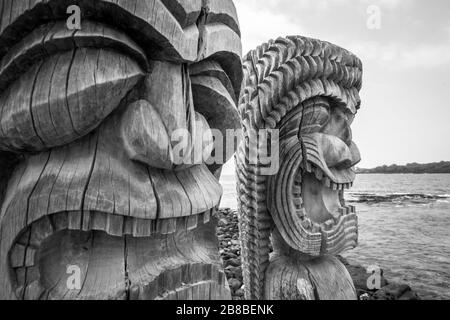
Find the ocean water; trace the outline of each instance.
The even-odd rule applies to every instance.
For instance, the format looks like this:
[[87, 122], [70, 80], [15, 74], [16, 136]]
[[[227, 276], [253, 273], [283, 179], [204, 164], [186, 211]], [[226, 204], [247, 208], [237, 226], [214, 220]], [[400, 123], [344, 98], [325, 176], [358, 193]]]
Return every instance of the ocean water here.
[[[407, 283], [425, 299], [450, 299], [450, 174], [426, 174], [422, 175], [408, 174], [359, 174], [352, 189], [346, 192], [346, 201], [356, 206], [359, 218], [359, 243], [358, 247], [342, 255], [350, 261], [365, 266], [376, 265], [384, 269], [386, 278], [395, 282]], [[236, 191], [235, 179], [233, 175], [224, 175], [221, 180], [224, 191], [221, 207], [236, 208]]]

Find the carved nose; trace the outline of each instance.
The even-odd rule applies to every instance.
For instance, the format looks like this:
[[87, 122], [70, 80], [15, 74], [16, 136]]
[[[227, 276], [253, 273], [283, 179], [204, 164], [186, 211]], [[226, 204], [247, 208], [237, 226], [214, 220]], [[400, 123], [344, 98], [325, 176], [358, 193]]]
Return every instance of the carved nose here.
[[356, 144], [352, 141], [350, 147], [350, 151], [352, 155], [352, 162], [351, 166], [355, 166], [356, 165], [361, 161], [361, 157], [359, 149]]
[[351, 121], [349, 118], [351, 116], [347, 115], [342, 109], [336, 108], [331, 113], [329, 122], [323, 127], [321, 131], [322, 133], [331, 135], [339, 138], [343, 141], [350, 147], [352, 140], [352, 132], [350, 127]]
[[352, 167], [361, 161], [359, 150], [354, 142], [350, 142], [350, 147], [348, 144], [338, 137], [326, 134], [322, 134], [320, 141], [320, 147], [322, 151], [323, 156], [326, 163], [329, 168], [343, 169], [347, 169]]

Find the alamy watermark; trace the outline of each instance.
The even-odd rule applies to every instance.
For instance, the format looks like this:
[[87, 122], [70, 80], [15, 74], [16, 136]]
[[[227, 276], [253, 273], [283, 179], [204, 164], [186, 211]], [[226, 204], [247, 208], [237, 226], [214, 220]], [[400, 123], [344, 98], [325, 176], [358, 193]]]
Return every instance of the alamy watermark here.
[[81, 290], [81, 268], [77, 265], [68, 265], [66, 269], [66, 274], [68, 274], [69, 275], [66, 282], [66, 285], [69, 290]]
[[368, 16], [367, 20], [366, 25], [369, 30], [380, 30], [381, 28], [381, 16], [382, 18], [381, 8], [377, 5], [370, 5], [369, 7], [368, 5], [366, 12]]
[[66, 22], [67, 28], [70, 30], [80, 30], [81, 28], [81, 8], [76, 5], [72, 5], [67, 8], [67, 9], [66, 13], [71, 15], [68, 18]]
[[[279, 129], [268, 129], [254, 130], [246, 134], [240, 129], [228, 129], [223, 132], [217, 129], [211, 129], [207, 128], [201, 137], [195, 134], [193, 135], [188, 129], [180, 129], [173, 131], [171, 138], [173, 162], [177, 166], [206, 164], [210, 165], [214, 164], [223, 165], [227, 159], [231, 158], [244, 138], [246, 142], [247, 154], [247, 160], [248, 164], [258, 166], [260, 175], [272, 175], [277, 173], [279, 169]], [[202, 124], [199, 121], [196, 125], [197, 129], [202, 128]]]

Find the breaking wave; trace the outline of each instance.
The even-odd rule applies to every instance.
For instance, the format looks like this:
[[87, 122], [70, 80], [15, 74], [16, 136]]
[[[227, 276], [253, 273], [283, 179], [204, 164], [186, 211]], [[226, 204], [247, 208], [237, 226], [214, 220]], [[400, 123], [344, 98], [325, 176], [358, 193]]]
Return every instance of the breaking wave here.
[[370, 204], [379, 203], [405, 204], [409, 203], [414, 204], [426, 204], [431, 202], [440, 201], [445, 202], [450, 201], [450, 194], [443, 194], [439, 195], [419, 193], [390, 193], [386, 194], [374, 193], [348, 192], [346, 197], [346, 201], [356, 203], [366, 203]]

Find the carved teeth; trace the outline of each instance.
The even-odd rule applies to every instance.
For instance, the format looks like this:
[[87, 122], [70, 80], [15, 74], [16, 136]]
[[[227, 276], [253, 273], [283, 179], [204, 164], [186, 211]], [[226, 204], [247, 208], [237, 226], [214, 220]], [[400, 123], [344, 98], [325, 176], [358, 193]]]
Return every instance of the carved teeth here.
[[301, 194], [301, 187], [297, 185], [294, 185], [292, 189], [293, 191], [291, 192], [295, 195], [300, 196]]
[[331, 230], [335, 224], [335, 221], [332, 219], [328, 220], [322, 225], [324, 225], [326, 230]]
[[304, 229], [305, 228], [306, 230], [310, 230], [311, 229], [313, 225], [310, 219], [309, 218], [305, 218], [301, 223]]
[[315, 223], [313, 223], [312, 230], [313, 233], [319, 233], [321, 230], [321, 228], [319, 224]]
[[325, 179], [324, 177], [324, 185], [327, 187], [331, 189], [332, 187], [332, 183], [330, 179], [326, 177]]
[[323, 174], [322, 170], [318, 169], [320, 168], [315, 168], [315, 175], [317, 180], [321, 181], [323, 178]]
[[[319, 181], [323, 181], [321, 182], [327, 187], [335, 191], [339, 191], [348, 190], [352, 188], [353, 184], [353, 182], [343, 183], [339, 183], [333, 182], [330, 178], [326, 176], [320, 168], [310, 164], [311, 163], [307, 163], [305, 166], [305, 170], [306, 172], [314, 174], [315, 178]], [[301, 178], [297, 177], [294, 180], [294, 186], [301, 186], [302, 180], [301, 182]]]
[[293, 203], [295, 207], [299, 208], [303, 205], [302, 204], [301, 198], [297, 197], [299, 198], [296, 197], [294, 198], [293, 199]]

